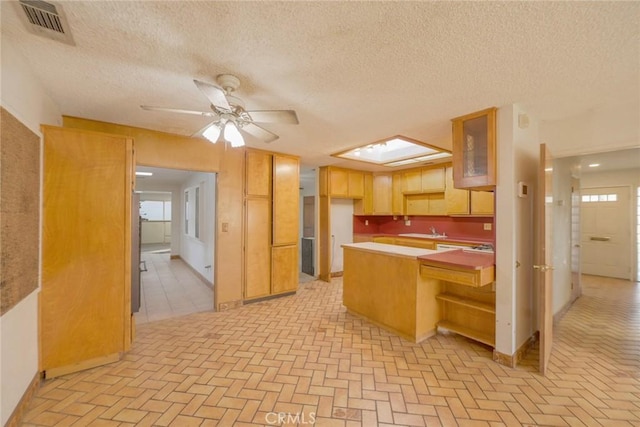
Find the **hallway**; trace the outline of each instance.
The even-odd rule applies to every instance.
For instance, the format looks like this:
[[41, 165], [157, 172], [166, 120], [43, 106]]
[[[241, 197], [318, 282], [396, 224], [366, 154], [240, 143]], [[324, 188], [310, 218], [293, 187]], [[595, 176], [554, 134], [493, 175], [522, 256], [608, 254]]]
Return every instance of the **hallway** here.
[[141, 257], [146, 270], [141, 272], [141, 306], [139, 312], [134, 314], [136, 325], [203, 311], [213, 311], [213, 290], [204, 283], [189, 267], [182, 259], [170, 259], [169, 251], [158, 251], [156, 252], [142, 252]]
[[248, 305], [229, 312], [206, 312], [140, 325], [132, 350], [117, 363], [47, 381], [36, 394], [23, 425], [77, 425], [114, 426], [123, 425], [223, 426], [280, 425], [273, 413], [299, 414], [298, 423], [314, 421], [317, 426], [374, 426], [379, 425], [442, 426], [640, 426], [640, 288], [637, 283], [584, 276], [582, 296], [555, 328], [555, 342], [547, 378], [539, 376], [534, 354], [515, 370], [493, 363], [490, 349], [456, 335], [438, 335], [419, 344], [410, 343], [347, 313], [341, 302], [341, 278], [330, 284], [316, 281], [301, 285], [296, 295]]

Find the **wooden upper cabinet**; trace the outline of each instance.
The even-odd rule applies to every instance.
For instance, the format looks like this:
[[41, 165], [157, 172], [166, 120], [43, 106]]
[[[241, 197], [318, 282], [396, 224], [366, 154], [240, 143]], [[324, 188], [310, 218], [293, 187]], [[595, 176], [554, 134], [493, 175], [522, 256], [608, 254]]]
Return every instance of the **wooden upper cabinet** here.
[[496, 183], [496, 107], [452, 119], [454, 180], [456, 187], [481, 190], [494, 190]]
[[273, 154], [273, 245], [297, 244], [299, 231], [299, 161], [297, 158], [281, 155]]
[[471, 204], [470, 213], [473, 215], [494, 215], [494, 201], [495, 197], [493, 192], [483, 191], [470, 191], [470, 206]]
[[453, 166], [446, 167], [446, 185], [445, 196], [447, 211], [447, 215], [464, 215], [469, 214], [470, 210], [469, 191], [465, 189], [459, 189], [454, 187], [453, 174]]
[[320, 196], [328, 196], [338, 198], [362, 199], [365, 195], [365, 177], [367, 173], [362, 171], [331, 167], [320, 167], [320, 180], [319, 184]]
[[403, 174], [403, 193], [411, 194], [415, 194], [435, 192], [444, 192], [445, 188], [445, 172], [444, 167], [433, 167], [429, 168], [422, 168], [406, 170]]
[[343, 197], [347, 198], [349, 195], [349, 172], [345, 169], [329, 168], [329, 192], [332, 197]]
[[269, 153], [255, 150], [247, 150], [245, 154], [246, 158], [246, 182], [245, 191], [247, 196], [262, 196], [269, 197], [271, 190], [272, 162], [272, 155]]
[[392, 214], [397, 215], [404, 215], [404, 197], [402, 191], [403, 180], [402, 173], [392, 173]]
[[354, 198], [364, 198], [364, 173], [360, 171], [354, 171], [350, 170], [348, 173], [348, 193], [349, 197]]
[[373, 214], [392, 214], [392, 175], [387, 173], [383, 174], [373, 174]]

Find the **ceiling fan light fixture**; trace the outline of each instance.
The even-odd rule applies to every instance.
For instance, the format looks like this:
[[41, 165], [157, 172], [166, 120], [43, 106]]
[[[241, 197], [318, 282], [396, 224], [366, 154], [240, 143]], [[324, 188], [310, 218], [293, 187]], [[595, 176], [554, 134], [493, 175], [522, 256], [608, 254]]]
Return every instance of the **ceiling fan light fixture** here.
[[231, 146], [235, 148], [244, 146], [245, 144], [244, 140], [238, 129], [237, 125], [232, 121], [228, 121], [225, 125], [224, 132], [224, 139], [231, 144]]
[[202, 135], [213, 144], [217, 143], [218, 140], [220, 136], [221, 130], [216, 124], [211, 124], [203, 133]]

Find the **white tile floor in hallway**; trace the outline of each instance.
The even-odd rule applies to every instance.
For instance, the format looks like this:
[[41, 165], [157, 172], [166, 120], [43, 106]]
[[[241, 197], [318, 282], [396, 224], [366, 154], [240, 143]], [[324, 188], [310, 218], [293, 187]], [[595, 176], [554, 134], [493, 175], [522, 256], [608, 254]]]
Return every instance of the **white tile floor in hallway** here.
[[141, 257], [145, 264], [147, 271], [141, 272], [141, 304], [140, 311], [135, 314], [136, 324], [140, 324], [203, 311], [213, 311], [213, 291], [180, 259], [170, 259], [170, 253], [163, 253], [143, 252]]

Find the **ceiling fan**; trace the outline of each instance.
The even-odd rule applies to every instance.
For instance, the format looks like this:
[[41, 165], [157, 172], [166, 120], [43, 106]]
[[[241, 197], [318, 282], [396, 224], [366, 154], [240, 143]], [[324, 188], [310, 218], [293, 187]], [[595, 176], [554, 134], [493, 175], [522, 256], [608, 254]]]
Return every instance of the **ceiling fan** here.
[[267, 143], [276, 140], [279, 136], [255, 123], [276, 123], [299, 124], [295, 110], [245, 110], [243, 101], [231, 94], [240, 86], [240, 81], [237, 77], [227, 74], [222, 74], [217, 77], [218, 86], [194, 79], [194, 83], [210, 102], [210, 111], [200, 111], [140, 105], [143, 110], [170, 112], [197, 115], [213, 118], [210, 123], [191, 136], [197, 137], [202, 136], [215, 144], [221, 136], [234, 147], [239, 147], [245, 145], [242, 133], [246, 133]]

